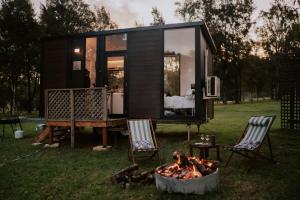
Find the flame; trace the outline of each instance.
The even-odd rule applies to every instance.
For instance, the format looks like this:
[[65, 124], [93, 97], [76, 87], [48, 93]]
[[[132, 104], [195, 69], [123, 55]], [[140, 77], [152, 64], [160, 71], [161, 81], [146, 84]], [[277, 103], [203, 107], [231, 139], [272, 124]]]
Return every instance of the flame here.
[[190, 179], [199, 178], [212, 172], [215, 170], [215, 164], [212, 162], [202, 159], [200, 159], [195, 157], [185, 157], [183, 163], [182, 162], [181, 157], [178, 153], [177, 155], [173, 155], [175, 161], [174, 163], [167, 166], [158, 168], [156, 171], [159, 174], [163, 176], [176, 178], [177, 179]]
[[212, 167], [213, 163], [209, 162], [207, 164], [208, 167]]
[[177, 165], [178, 163], [178, 166], [181, 162], [180, 156], [177, 156], [177, 160], [175, 161]]
[[193, 175], [195, 178], [202, 177], [202, 174], [197, 170], [196, 169], [196, 168], [193, 164]]

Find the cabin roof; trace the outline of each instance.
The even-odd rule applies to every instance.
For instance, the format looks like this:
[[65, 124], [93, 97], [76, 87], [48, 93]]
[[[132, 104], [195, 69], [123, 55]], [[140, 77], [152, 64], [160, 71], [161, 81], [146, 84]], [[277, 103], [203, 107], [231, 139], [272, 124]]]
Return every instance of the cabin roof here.
[[199, 21], [197, 22], [191, 22], [183, 23], [169, 24], [154, 26], [149, 26], [139, 27], [129, 28], [119, 29], [109, 30], [95, 31], [82, 33], [76, 34], [72, 34], [56, 36], [50, 36], [42, 38], [42, 40], [48, 40], [64, 38], [69, 37], [85, 37], [101, 35], [117, 34], [124, 33], [140, 31], [154, 30], [161, 29], [167, 29], [180, 28], [191, 27], [200, 26], [202, 31], [203, 31], [204, 36], [208, 42], [208, 43], [210, 47], [213, 52], [216, 52], [216, 47], [214, 42], [209, 31], [205, 22], [203, 21]]

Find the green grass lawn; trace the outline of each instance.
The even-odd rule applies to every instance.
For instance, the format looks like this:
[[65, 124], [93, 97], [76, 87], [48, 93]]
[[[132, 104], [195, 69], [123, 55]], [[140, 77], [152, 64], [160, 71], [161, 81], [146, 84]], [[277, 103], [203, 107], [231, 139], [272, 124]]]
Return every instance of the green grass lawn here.
[[[56, 149], [44, 149], [38, 152], [43, 147], [32, 147], [31, 143], [35, 135], [34, 123], [24, 123], [26, 138], [19, 140], [14, 140], [9, 128], [6, 132], [5, 138], [0, 138], [0, 199], [105, 199], [226, 199], [299, 199], [300, 195], [300, 133], [280, 130], [280, 106], [278, 102], [263, 102], [259, 103], [234, 105], [215, 105], [215, 118], [207, 124], [201, 126], [201, 133], [215, 133], [217, 137], [217, 142], [222, 145], [234, 143], [243, 130], [250, 116], [263, 114], [268, 115], [278, 115], [271, 130], [271, 138], [274, 154], [278, 164], [272, 164], [262, 161], [255, 163], [237, 155], [233, 158], [229, 167], [224, 168], [225, 161], [221, 163], [220, 172], [220, 190], [214, 193], [210, 193], [203, 196], [174, 194], [170, 194], [157, 191], [154, 185], [148, 186], [133, 187], [129, 189], [121, 189], [117, 186], [111, 184], [110, 179], [112, 173], [129, 165], [127, 154], [128, 143], [127, 138], [118, 138], [118, 145], [105, 152], [92, 152], [91, 147], [101, 141], [92, 141], [92, 134], [86, 134], [76, 141], [77, 148], [71, 149], [67, 143]], [[159, 125], [157, 131], [158, 138], [161, 148], [161, 154], [165, 162], [170, 161], [172, 152], [176, 150], [188, 153], [186, 138], [186, 127], [182, 125]], [[159, 162], [146, 160], [138, 162], [143, 170], [157, 166]], [[200, 139], [196, 132], [196, 127], [193, 127], [192, 139]], [[226, 160], [230, 152], [221, 151], [221, 157]], [[23, 155], [33, 155], [13, 161]], [[254, 164], [253, 170], [248, 171], [249, 165]], [[213, 151], [210, 155], [213, 159], [215, 155]]]

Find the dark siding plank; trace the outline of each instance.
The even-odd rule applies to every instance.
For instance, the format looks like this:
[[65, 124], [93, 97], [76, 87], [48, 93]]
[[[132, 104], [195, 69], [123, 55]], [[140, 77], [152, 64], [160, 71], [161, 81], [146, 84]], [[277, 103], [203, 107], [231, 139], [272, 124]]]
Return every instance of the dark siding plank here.
[[62, 39], [58, 40], [51, 40], [45, 41], [44, 47], [43, 74], [43, 85], [44, 89], [61, 88], [67, 88], [68, 84], [69, 62], [69, 49], [70, 41], [67, 39]]
[[162, 32], [158, 30], [151, 30], [149, 31], [132, 32], [128, 33], [128, 87], [129, 92], [128, 97], [129, 111], [128, 113], [130, 118], [150, 118], [159, 119], [161, 114], [161, 99], [162, 75], [163, 48], [162, 50], [163, 45]]
[[67, 88], [69, 83], [68, 79], [69, 77], [70, 71], [69, 67], [70, 63], [69, 49], [70, 45], [70, 39], [58, 39], [54, 40], [47, 40], [43, 41], [42, 57], [41, 82], [40, 105], [40, 115], [43, 116], [44, 114], [44, 89], [52, 89]]

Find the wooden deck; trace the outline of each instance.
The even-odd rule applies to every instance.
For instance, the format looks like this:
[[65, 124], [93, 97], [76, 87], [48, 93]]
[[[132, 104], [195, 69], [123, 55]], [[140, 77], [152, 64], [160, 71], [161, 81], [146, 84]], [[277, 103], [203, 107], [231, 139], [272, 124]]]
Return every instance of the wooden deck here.
[[107, 128], [126, 124], [126, 119], [114, 119], [108, 118], [107, 109], [107, 87], [101, 88], [83, 88], [61, 89], [51, 89], [45, 90], [45, 116], [47, 124], [50, 129], [49, 137], [51, 144], [53, 141], [53, 127], [71, 127], [71, 147], [73, 148], [75, 145], [75, 127], [96, 127], [102, 129], [102, 135], [103, 141], [102, 141], [104, 148], [107, 144]]
[[[112, 127], [124, 125], [126, 125], [126, 119], [124, 118], [120, 118], [122, 119], [111, 119], [103, 120], [83, 121], [74, 121], [74, 127], [94, 127], [101, 128], [102, 130], [102, 143], [103, 147], [107, 146], [107, 128]], [[65, 121], [59, 120], [55, 120], [57, 121], [52, 120], [49, 120], [48, 119], [47, 124], [50, 128], [50, 137], [49, 135], [50, 143], [54, 142], [53, 141], [53, 134], [52, 127], [72, 127], [72, 123], [73, 122], [64, 120]], [[75, 143], [75, 135], [74, 133], [72, 134], [71, 132], [71, 146], [74, 147]]]

